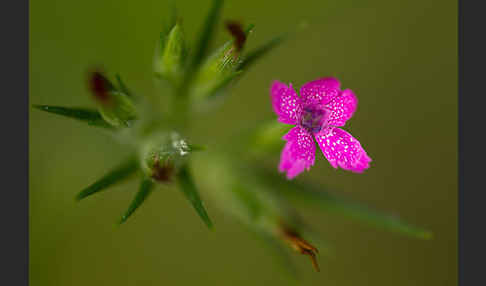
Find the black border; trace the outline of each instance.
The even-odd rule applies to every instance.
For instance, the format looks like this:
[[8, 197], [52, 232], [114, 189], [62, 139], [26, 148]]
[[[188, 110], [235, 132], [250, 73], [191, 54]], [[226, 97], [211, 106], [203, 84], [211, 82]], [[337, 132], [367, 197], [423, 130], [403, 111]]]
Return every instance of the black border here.
[[486, 16], [483, 7], [484, 2], [459, 0], [458, 36], [459, 68], [459, 99], [458, 103], [459, 109], [459, 170], [458, 183], [459, 187], [458, 194], [459, 208], [458, 269], [459, 285], [486, 285], [486, 278], [484, 266], [484, 262], [486, 255], [486, 237], [484, 229], [486, 214], [486, 199], [484, 181], [486, 177], [484, 173], [486, 158], [486, 141], [482, 139], [485, 128], [483, 124], [486, 113], [484, 101], [486, 96], [485, 91], [486, 75], [485, 71], [486, 63], [485, 57], [486, 49], [484, 31], [486, 26], [485, 21]]
[[2, 95], [2, 111], [0, 115], [3, 129], [1, 139], [3, 147], [1, 165], [2, 166], [1, 201], [0, 211], [2, 248], [1, 254], [2, 268], [0, 285], [28, 285], [29, 255], [28, 251], [29, 247], [28, 233], [29, 229], [28, 212], [29, 208], [28, 199], [28, 131], [29, 61], [29, 0], [20, 1], [8, 1], [2, 2], [0, 22], [2, 31], [1, 47], [2, 63]]

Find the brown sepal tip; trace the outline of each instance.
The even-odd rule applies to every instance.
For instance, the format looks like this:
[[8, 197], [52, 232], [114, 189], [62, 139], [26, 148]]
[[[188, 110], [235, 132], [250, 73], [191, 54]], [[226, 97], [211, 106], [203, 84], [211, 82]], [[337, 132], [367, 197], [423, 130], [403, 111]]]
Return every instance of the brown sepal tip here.
[[235, 40], [235, 45], [237, 52], [241, 51], [246, 40], [246, 35], [240, 22], [232, 20], [228, 20], [225, 24], [227, 29], [233, 37]]
[[316, 254], [319, 254], [318, 249], [305, 240], [296, 232], [287, 228], [283, 228], [282, 233], [283, 239], [295, 250], [305, 255], [309, 256], [309, 257], [314, 268], [318, 273], [320, 270], [318, 263], [317, 264]]
[[89, 75], [88, 82], [89, 88], [95, 98], [103, 104], [107, 104], [110, 100], [110, 96], [109, 92], [113, 89], [111, 82], [106, 78], [100, 70], [95, 70], [90, 72], [89, 71]]
[[174, 173], [174, 166], [168, 161], [165, 162], [161, 164], [158, 158], [155, 158], [154, 160], [152, 176], [151, 176], [155, 181], [163, 183], [169, 183], [173, 177]]

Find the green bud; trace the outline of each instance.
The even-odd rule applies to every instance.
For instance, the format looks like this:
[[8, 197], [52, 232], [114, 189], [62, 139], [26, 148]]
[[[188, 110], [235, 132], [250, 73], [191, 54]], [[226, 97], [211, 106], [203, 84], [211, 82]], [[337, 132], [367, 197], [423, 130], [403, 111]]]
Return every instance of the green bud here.
[[116, 127], [126, 127], [130, 126], [131, 122], [137, 118], [136, 113], [136, 109], [131, 99], [127, 95], [116, 90], [112, 90], [108, 92], [109, 97], [107, 101], [99, 104], [98, 109], [103, 119], [112, 125]]
[[176, 85], [180, 82], [181, 78], [184, 61], [186, 57], [186, 50], [183, 32], [179, 24], [175, 24], [167, 35], [161, 35], [160, 54], [156, 57], [155, 66], [155, 73], [159, 76], [166, 79]]
[[[104, 120], [114, 127], [128, 127], [132, 121], [136, 119], [136, 109], [129, 95], [116, 88], [102, 72], [98, 71], [95, 71], [89, 74], [89, 86], [94, 98], [98, 104], [98, 110]], [[120, 88], [123, 90], [127, 90], [124, 85]]]
[[222, 93], [227, 86], [242, 72], [240, 68], [241, 60], [241, 54], [247, 37], [253, 28], [253, 25], [249, 25], [247, 29], [243, 30], [241, 24], [235, 21], [226, 21], [226, 27], [233, 38], [227, 42], [220, 48], [217, 50], [206, 60], [198, 71], [191, 91], [191, 95], [194, 100], [199, 100], [217, 96]]
[[196, 100], [201, 100], [216, 95], [221, 89], [229, 84], [239, 73], [237, 69], [240, 60], [239, 51], [234, 43], [234, 40], [231, 40], [226, 43], [205, 61], [196, 76], [191, 92], [191, 96]]
[[171, 182], [174, 176], [187, 161], [188, 156], [191, 152], [191, 148], [185, 140], [176, 132], [171, 132], [169, 133], [159, 133], [149, 138], [143, 146], [140, 153], [141, 167], [145, 174], [158, 182], [165, 183]]

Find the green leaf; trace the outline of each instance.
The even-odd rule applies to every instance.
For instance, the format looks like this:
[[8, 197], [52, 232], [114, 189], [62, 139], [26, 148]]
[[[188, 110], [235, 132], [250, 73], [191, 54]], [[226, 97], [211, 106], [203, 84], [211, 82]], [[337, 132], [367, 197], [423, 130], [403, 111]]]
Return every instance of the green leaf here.
[[233, 45], [233, 40], [230, 40], [212, 54], [199, 69], [194, 79], [192, 87], [190, 90], [191, 97], [195, 100], [201, 101], [213, 98], [218, 94], [236, 77], [241, 73], [235, 70], [239, 63], [239, 58], [238, 53]]
[[171, 6], [169, 9], [169, 13], [164, 22], [162, 26], [162, 30], [160, 34], [160, 42], [159, 53], [162, 54], [164, 50], [167, 43], [167, 38], [172, 28], [176, 25], [177, 19], [177, 11], [175, 3], [175, 1], [171, 1]]
[[301, 201], [310, 205], [315, 205], [323, 210], [341, 214], [348, 217], [388, 231], [399, 233], [412, 237], [422, 239], [432, 239], [432, 233], [427, 230], [410, 224], [395, 216], [381, 213], [359, 203], [338, 197], [324, 191], [319, 187], [313, 184], [286, 180], [280, 176], [272, 172], [261, 170], [260, 174], [262, 178], [267, 180], [268, 183], [272, 185], [275, 191], [289, 198]]
[[188, 144], [188, 145], [190, 152], [195, 152], [202, 151], [206, 150], [206, 147], [202, 145], [192, 144]]
[[165, 42], [165, 47], [157, 57], [155, 63], [155, 72], [158, 77], [165, 79], [175, 86], [179, 85], [181, 78], [183, 74], [183, 66], [186, 59], [187, 49], [185, 44], [184, 35], [180, 24], [175, 24], [167, 36]]
[[281, 35], [277, 36], [272, 39], [263, 45], [248, 53], [246, 56], [242, 61], [239, 66], [240, 71], [241, 70], [245, 70], [247, 69], [253, 64], [261, 58], [280, 44], [281, 44], [286, 37], [286, 33]]
[[192, 59], [190, 67], [191, 70], [195, 70], [201, 64], [203, 59], [207, 53], [212, 36], [213, 36], [216, 24], [219, 19], [220, 12], [223, 4], [223, 0], [213, 0], [213, 4], [208, 14], [196, 45], [194, 49], [195, 52]]
[[130, 159], [120, 165], [109, 172], [107, 174], [97, 181], [81, 191], [76, 197], [76, 200], [80, 200], [87, 197], [104, 190], [113, 185], [127, 178], [132, 174], [136, 172], [138, 168], [138, 163], [134, 159]]
[[237, 71], [228, 75], [212, 88], [212, 90], [208, 92], [208, 96], [207, 94], [208, 99], [213, 99], [222, 95], [224, 95], [231, 82], [243, 72], [241, 71]]
[[118, 224], [120, 224], [124, 223], [140, 206], [147, 198], [152, 192], [153, 191], [154, 183], [151, 179], [147, 178], [144, 178], [141, 182], [139, 190], [130, 205], [128, 209], [122, 217]]
[[111, 129], [114, 127], [106, 122], [98, 111], [86, 108], [76, 108], [55, 106], [43, 105], [33, 105], [34, 108], [47, 112], [63, 116], [85, 122], [92, 126], [107, 128]]
[[196, 187], [187, 165], [184, 165], [181, 169], [178, 175], [178, 179], [181, 191], [183, 192], [186, 197], [190, 202], [203, 221], [204, 221], [208, 228], [212, 228], [212, 223], [206, 211], [200, 198]]

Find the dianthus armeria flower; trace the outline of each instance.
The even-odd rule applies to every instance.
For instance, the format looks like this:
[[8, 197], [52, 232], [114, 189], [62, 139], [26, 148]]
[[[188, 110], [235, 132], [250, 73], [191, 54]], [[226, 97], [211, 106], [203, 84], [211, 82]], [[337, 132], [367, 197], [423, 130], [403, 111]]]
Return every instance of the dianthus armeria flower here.
[[370, 158], [362, 147], [359, 141], [340, 127], [344, 126], [347, 120], [351, 118], [357, 107], [357, 98], [350, 89], [341, 90], [339, 80], [329, 77], [309, 82], [302, 86], [300, 90], [300, 98], [296, 93], [291, 84], [287, 85], [278, 81], [274, 81], [271, 87], [271, 94], [273, 109], [278, 116], [278, 120], [282, 123], [296, 125], [282, 138], [287, 142], [282, 152], [279, 167], [279, 172], [286, 172], [287, 179], [292, 179], [305, 170], [309, 170], [315, 161], [315, 151], [316, 147], [313, 138], [314, 137], [325, 157], [334, 168], [340, 168], [358, 173], [362, 172], [369, 167]]

